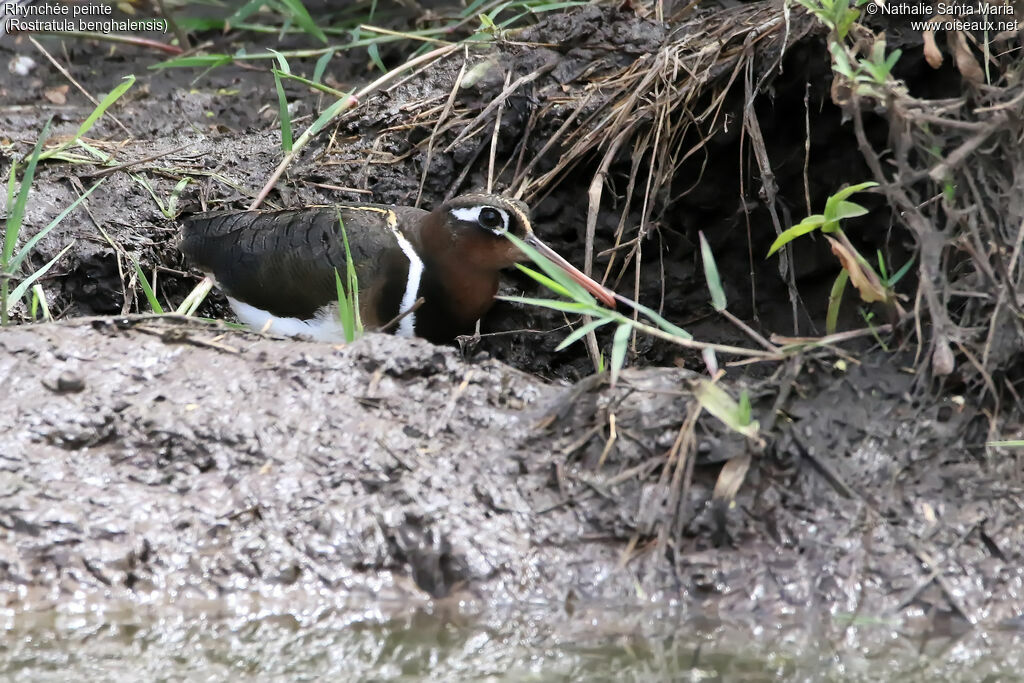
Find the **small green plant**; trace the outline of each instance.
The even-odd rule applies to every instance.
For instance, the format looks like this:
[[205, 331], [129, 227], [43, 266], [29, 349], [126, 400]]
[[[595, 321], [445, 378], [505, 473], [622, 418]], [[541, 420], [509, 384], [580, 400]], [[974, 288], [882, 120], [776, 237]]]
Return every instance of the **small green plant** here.
[[868, 211], [865, 207], [854, 202], [847, 201], [847, 198], [858, 192], [878, 186], [876, 182], [870, 181], [847, 187], [830, 196], [826, 201], [826, 205], [823, 214], [816, 214], [806, 217], [799, 223], [789, 228], [779, 235], [769, 248], [768, 257], [799, 236], [818, 230], [826, 234], [840, 232], [840, 221], [849, 218], [865, 215]]
[[129, 175], [146, 190], [157, 205], [162, 215], [169, 220], [175, 220], [178, 214], [178, 202], [182, 193], [189, 183], [192, 182], [192, 177], [187, 177], [181, 178], [176, 184], [171, 193], [166, 203], [161, 200], [157, 195], [155, 191], [146, 178], [141, 174], [133, 173]]
[[335, 275], [337, 292], [338, 314], [339, 320], [342, 326], [346, 342], [351, 342], [363, 335], [364, 329], [359, 310], [359, 292], [357, 272], [352, 257], [347, 236], [347, 232], [339, 209], [337, 216], [344, 245], [346, 262], [346, 273], [344, 281], [336, 268]]
[[893, 287], [908, 271], [912, 261], [908, 262], [890, 278], [882, 254], [878, 252], [879, 275], [869, 263], [854, 247], [840, 226], [842, 220], [864, 215], [869, 211], [861, 205], [847, 200], [855, 193], [877, 186], [876, 182], [865, 182], [839, 190], [827, 199], [824, 213], [809, 216], [783, 232], [772, 244], [767, 255], [769, 257], [794, 239], [818, 230], [825, 234], [835, 256], [839, 259], [842, 269], [834, 282], [830, 295], [825, 330], [830, 334], [835, 333], [842, 296], [848, 282], [852, 282], [858, 291], [861, 299], [866, 303], [881, 302], [897, 312], [901, 310]]
[[[26, 241], [19, 250], [15, 252], [23, 226], [23, 222], [29, 194], [38, 163], [43, 157], [42, 149], [50, 130], [51, 121], [47, 120], [29, 158], [20, 184], [16, 189], [17, 172], [20, 165], [15, 161], [11, 165], [7, 186], [7, 204], [10, 209], [5, 221], [3, 246], [0, 252], [0, 325], [8, 324], [10, 310], [34, 285], [71, 247], [71, 242], [49, 261], [37, 270], [26, 275], [22, 273], [22, 266], [39, 241], [48, 234], [74, 209], [102, 184], [103, 180], [97, 182], [64, 210], [45, 227]], [[11, 290], [11, 283], [17, 279], [21, 280]]]
[[840, 42], [832, 42], [829, 49], [833, 57], [833, 70], [844, 77], [851, 83], [858, 94], [879, 97], [884, 93], [884, 89], [892, 78], [891, 73], [902, 52], [898, 49], [885, 56], [886, 44], [884, 37], [876, 37], [869, 58], [859, 57], [853, 62], [848, 51]]
[[860, 11], [850, 4], [850, 0], [795, 0], [806, 9], [833, 32], [839, 40], [845, 40], [850, 29], [860, 16]]
[[886, 42], [883, 35], [876, 36], [868, 57], [857, 57], [859, 48], [850, 45], [849, 33], [860, 17], [860, 7], [875, 0], [814, 0], [795, 0], [831, 30], [828, 42], [834, 72], [845, 79], [856, 94], [883, 99], [887, 89], [892, 83], [892, 70], [902, 54], [898, 49], [886, 56]]
[[732, 430], [749, 438], [754, 439], [758, 437], [760, 426], [758, 421], [753, 419], [752, 410], [748, 392], [743, 390], [738, 401], [732, 398], [727, 391], [714, 381], [701, 378], [696, 381], [694, 393], [695, 397], [704, 409], [717, 418]]

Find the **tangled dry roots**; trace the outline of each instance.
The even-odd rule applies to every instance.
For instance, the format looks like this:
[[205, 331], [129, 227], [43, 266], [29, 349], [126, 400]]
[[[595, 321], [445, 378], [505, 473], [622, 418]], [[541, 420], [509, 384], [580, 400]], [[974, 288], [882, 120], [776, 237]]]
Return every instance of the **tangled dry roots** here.
[[[677, 173], [682, 163], [701, 157], [709, 140], [741, 120], [743, 139], [754, 159], [771, 225], [753, 226], [759, 245], [788, 227], [779, 217], [776, 177], [754, 106], [780, 72], [784, 56], [800, 43], [816, 42], [825, 61], [825, 28], [800, 8], [783, 9], [775, 2], [756, 2], [729, 9], [687, 10], [663, 23], [612, 8], [584, 7], [574, 21], [555, 15], [479, 56], [452, 50], [443, 58], [454, 63], [451, 94], [442, 103], [435, 97], [402, 107], [405, 124], [383, 130], [375, 143], [415, 125], [431, 129], [412, 151], [421, 168], [420, 193], [431, 167], [447, 155], [466, 168], [448, 193], [456, 193], [472, 166], [509, 195], [536, 201], [570, 178], [589, 177], [585, 271], [594, 269], [594, 239], [603, 197], [610, 187], [620, 215], [605, 279], [637, 266], [648, 226], [664, 218], [678, 199], [702, 182], [700, 176], [681, 180]], [[1024, 341], [1021, 243], [1024, 236], [1024, 136], [1022, 58], [1020, 50], [989, 50], [989, 83], [979, 85], [959, 38], [950, 38], [965, 77], [962, 96], [952, 99], [915, 99], [898, 79], [872, 98], [848, 92], [831, 97], [852, 124], [859, 150], [888, 202], [891, 240], [910, 235], [916, 248], [917, 287], [903, 339], [916, 340], [922, 377], [953, 376], [997, 401], [1008, 392], [1019, 403], [1013, 384]], [[456, 94], [489, 70], [495, 82], [489, 94], [474, 101]], [[880, 146], [865, 131], [866, 115], [887, 121], [888, 142]], [[498, 151], [498, 134], [507, 139], [514, 118], [515, 149]], [[780, 269], [795, 296], [792, 270], [783, 258]], [[526, 113], [515, 111], [517, 97], [526, 101]], [[876, 34], [858, 26], [868, 44]], [[838, 185], [865, 179], [836, 178]], [[629, 170], [612, 178], [611, 167]], [[473, 166], [490, 149], [489, 160]]]

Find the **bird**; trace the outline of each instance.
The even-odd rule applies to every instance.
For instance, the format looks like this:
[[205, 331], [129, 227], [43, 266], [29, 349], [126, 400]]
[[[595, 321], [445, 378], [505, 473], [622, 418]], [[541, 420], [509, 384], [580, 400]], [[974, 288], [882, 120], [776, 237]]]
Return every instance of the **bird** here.
[[615, 294], [583, 273], [541, 241], [533, 230], [527, 205], [521, 201], [493, 194], [466, 194], [449, 199], [430, 212], [411, 206], [345, 203], [272, 211], [222, 211], [194, 214], [183, 221], [180, 251], [224, 292], [238, 319], [254, 329], [289, 336], [305, 336], [322, 341], [345, 341], [338, 313], [337, 277], [347, 282], [346, 264], [350, 256], [357, 275], [360, 314], [366, 329], [389, 327], [397, 336], [418, 336], [440, 345], [473, 332], [478, 321], [493, 305], [501, 271], [528, 258], [506, 235], [515, 235], [540, 252], [605, 305], [615, 308]]

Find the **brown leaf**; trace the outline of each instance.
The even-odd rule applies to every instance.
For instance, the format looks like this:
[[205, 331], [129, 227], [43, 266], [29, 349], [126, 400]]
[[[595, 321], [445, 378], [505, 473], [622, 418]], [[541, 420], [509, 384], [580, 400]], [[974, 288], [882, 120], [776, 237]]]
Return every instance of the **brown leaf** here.
[[731, 503], [734, 499], [742, 484], [751, 465], [751, 455], [742, 455], [730, 459], [723, 465], [716, 482], [713, 492], [713, 499]]
[[985, 80], [985, 74], [971, 51], [963, 31], [954, 32], [953, 49], [957, 67], [960, 72], [965, 79], [974, 84], [982, 84]]
[[858, 290], [862, 300], [869, 303], [888, 300], [887, 292], [872, 270], [864, 268], [860, 263], [852, 246], [844, 237], [842, 242], [826, 235], [833, 252], [840, 261], [843, 268], [848, 272], [850, 281]]
[[942, 376], [951, 374], [955, 368], [955, 360], [950, 346], [949, 339], [944, 335], [935, 339], [934, 343], [935, 345], [932, 357], [933, 372], [937, 375]]
[[[935, 32], [931, 30], [927, 30], [922, 33], [924, 53], [926, 61], [932, 68], [936, 69], [940, 68], [944, 60], [941, 50], [937, 47], [935, 36]], [[952, 16], [946, 15], [935, 15], [929, 20], [935, 22], [954, 20]]]
[[47, 100], [56, 105], [62, 105], [66, 104], [67, 98], [67, 93], [70, 85], [64, 84], [43, 91], [43, 95]]

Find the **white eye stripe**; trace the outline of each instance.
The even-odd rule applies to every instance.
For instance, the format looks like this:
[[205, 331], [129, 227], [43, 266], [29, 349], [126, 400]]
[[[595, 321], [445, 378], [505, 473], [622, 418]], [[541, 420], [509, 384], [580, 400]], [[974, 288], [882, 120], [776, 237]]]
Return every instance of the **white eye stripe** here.
[[451, 215], [458, 220], [468, 222], [480, 224], [480, 214], [485, 209], [492, 209], [500, 214], [502, 221], [501, 229], [485, 228], [497, 235], [501, 235], [507, 231], [509, 227], [509, 214], [503, 209], [491, 206], [481, 205], [476, 205], [478, 206], [454, 208], [450, 210]]

